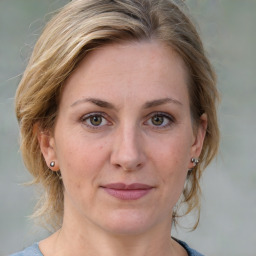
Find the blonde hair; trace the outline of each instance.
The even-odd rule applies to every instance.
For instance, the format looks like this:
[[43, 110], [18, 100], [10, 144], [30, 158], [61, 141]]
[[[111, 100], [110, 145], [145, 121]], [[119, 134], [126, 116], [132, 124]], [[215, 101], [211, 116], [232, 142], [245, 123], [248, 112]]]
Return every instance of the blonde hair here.
[[[191, 110], [191, 114], [195, 122], [199, 122], [201, 114], [206, 113], [208, 118], [208, 126], [199, 164], [188, 177], [187, 184], [180, 199], [187, 206], [185, 215], [194, 209], [200, 209], [200, 188], [199, 181], [203, 170], [211, 161], [217, 153], [219, 138], [219, 132], [216, 114], [216, 102], [218, 98], [215, 74], [206, 56], [202, 43], [195, 27], [185, 13], [183, 4], [178, 4], [170, 0], [77, 0], [69, 3], [49, 22], [35, 46], [28, 65], [16, 93], [16, 114], [20, 125], [21, 143], [21, 149], [25, 165], [34, 178], [33, 183], [42, 185], [43, 192], [34, 216], [44, 218], [45, 222], [56, 229], [61, 226], [63, 214], [63, 184], [56, 172], [52, 172], [48, 167], [40, 150], [37, 135], [41, 130], [52, 130], [58, 113], [58, 106], [63, 84], [89, 51], [107, 44], [138, 40], [158, 40], [172, 47], [182, 58], [186, 64], [190, 79], [189, 89]], [[175, 210], [172, 217], [174, 222], [179, 215]]]

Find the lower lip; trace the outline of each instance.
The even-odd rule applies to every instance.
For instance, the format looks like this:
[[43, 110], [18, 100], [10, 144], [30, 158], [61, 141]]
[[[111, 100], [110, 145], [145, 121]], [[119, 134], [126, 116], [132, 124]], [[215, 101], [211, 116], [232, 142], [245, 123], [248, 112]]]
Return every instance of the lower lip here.
[[123, 190], [107, 188], [104, 188], [105, 191], [110, 195], [119, 199], [124, 200], [136, 200], [141, 198], [148, 194], [151, 190], [151, 188], [149, 189], [145, 189], [127, 190]]

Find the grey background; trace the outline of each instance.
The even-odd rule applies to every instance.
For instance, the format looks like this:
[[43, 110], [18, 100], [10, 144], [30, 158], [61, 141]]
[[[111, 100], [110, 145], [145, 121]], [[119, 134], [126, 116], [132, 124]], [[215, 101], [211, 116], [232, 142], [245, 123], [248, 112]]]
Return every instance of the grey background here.
[[[218, 87], [222, 95], [222, 101], [219, 108], [219, 116], [222, 139], [219, 157], [206, 171], [202, 181], [203, 196], [202, 201], [202, 211], [200, 225], [196, 231], [190, 233], [182, 227], [172, 234], [184, 240], [207, 256], [256, 256], [256, 248], [256, 138], [255, 134], [256, 128], [256, 60], [256, 0], [187, 0], [191, 14], [200, 28], [200, 33], [204, 40], [207, 51], [212, 60], [219, 77]], [[0, 0], [0, 256], [19, 250], [44, 237], [48, 233], [36, 226], [28, 217], [32, 212], [36, 197], [35, 189], [21, 185], [31, 178], [24, 168], [19, 151], [18, 128], [14, 113], [14, 97], [17, 86], [36, 40], [51, 11], [55, 10], [64, 5], [68, 0], [46, 0], [42, 1], [28, 0]], [[188, 226], [194, 218], [189, 216], [182, 221], [182, 225]]]

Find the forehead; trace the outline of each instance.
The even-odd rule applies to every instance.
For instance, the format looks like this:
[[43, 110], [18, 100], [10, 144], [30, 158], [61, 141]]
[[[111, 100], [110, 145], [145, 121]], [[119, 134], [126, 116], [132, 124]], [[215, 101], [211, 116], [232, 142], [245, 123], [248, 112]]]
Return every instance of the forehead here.
[[77, 68], [70, 76], [64, 85], [64, 90], [63, 97], [73, 98], [82, 97], [86, 97], [88, 93], [93, 97], [100, 95], [108, 95], [112, 92], [120, 94], [120, 97], [129, 96], [136, 98], [142, 95], [149, 97], [167, 97], [169, 92], [173, 94], [178, 94], [183, 90], [183, 97], [187, 92], [187, 73], [185, 65], [180, 56], [168, 46], [162, 43], [155, 41], [144, 41], [140, 42], [131, 42], [120, 44], [110, 44], [97, 49], [86, 55]]
[[[113, 68], [113, 64], [115, 64], [117, 71], [123, 67], [124, 68], [129, 70], [135, 67], [137, 68], [144, 67], [148, 69], [155, 70], [162, 69], [164, 65], [169, 65], [173, 62], [177, 63], [175, 64], [176, 68], [182, 70], [182, 72], [186, 70], [186, 66], [179, 54], [174, 51], [171, 46], [161, 42], [154, 40], [148, 40], [143, 41], [131, 41], [123, 43], [114, 43], [105, 45], [95, 49], [89, 52], [83, 59], [78, 67], [73, 73], [80, 69], [87, 69], [89, 74], [92, 71], [96, 71], [93, 66], [96, 65], [100, 68], [107, 70], [109, 68]], [[185, 77], [187, 72], [184, 72]]]

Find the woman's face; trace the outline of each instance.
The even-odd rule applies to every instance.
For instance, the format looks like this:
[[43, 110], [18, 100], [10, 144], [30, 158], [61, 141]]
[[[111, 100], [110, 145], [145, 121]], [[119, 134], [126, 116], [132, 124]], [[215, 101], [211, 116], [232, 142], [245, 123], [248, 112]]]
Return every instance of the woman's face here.
[[186, 69], [182, 60], [173, 50], [157, 41], [107, 45], [94, 51], [87, 55], [65, 83], [60, 102], [58, 115], [53, 137], [42, 134], [39, 140], [47, 163], [56, 162], [55, 170], [60, 169], [65, 189], [64, 196], [64, 223], [71, 220], [87, 227], [96, 227], [106, 231], [121, 234], [139, 233], [162, 227], [170, 231], [172, 210], [182, 192], [188, 169], [192, 167], [191, 158], [199, 156], [202, 147], [206, 125], [206, 120], [202, 118], [201, 123], [194, 132], [190, 112]]

